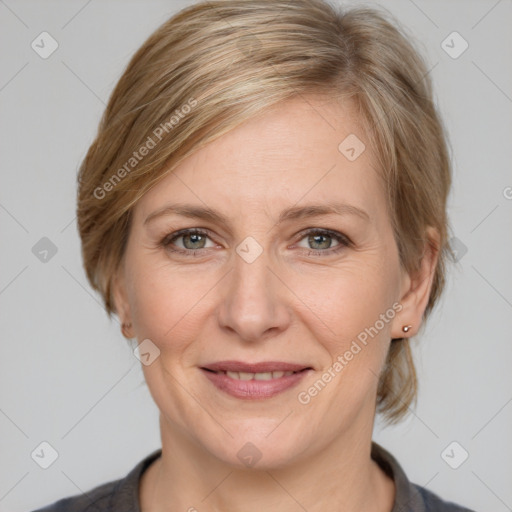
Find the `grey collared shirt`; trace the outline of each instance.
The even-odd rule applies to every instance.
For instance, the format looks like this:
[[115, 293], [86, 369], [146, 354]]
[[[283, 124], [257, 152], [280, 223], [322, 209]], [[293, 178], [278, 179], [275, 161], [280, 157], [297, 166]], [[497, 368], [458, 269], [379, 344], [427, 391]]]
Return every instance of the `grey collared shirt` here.
[[[141, 476], [151, 463], [161, 455], [161, 450], [156, 450], [137, 464], [124, 478], [101, 485], [83, 494], [61, 499], [53, 504], [33, 512], [141, 512], [139, 502], [139, 484]], [[373, 441], [371, 456], [379, 465], [395, 482], [396, 491], [394, 504], [391, 512], [476, 512], [451, 502], [444, 501], [440, 497], [428, 490], [410, 482], [397, 460], [387, 451]]]

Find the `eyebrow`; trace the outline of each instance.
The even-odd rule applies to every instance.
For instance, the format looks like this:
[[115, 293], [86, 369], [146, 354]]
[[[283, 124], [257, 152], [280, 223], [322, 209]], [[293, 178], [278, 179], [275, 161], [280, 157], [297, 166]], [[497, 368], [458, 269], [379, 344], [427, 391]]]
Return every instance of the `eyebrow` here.
[[[330, 202], [326, 203], [291, 207], [282, 211], [278, 220], [278, 224], [287, 221], [325, 215], [355, 215], [367, 221], [371, 220], [369, 214], [365, 211], [353, 205], [336, 202]], [[230, 226], [230, 222], [228, 218], [221, 213], [208, 207], [199, 206], [188, 204], [169, 204], [147, 216], [143, 224], [146, 225], [151, 221], [159, 217], [172, 214], [179, 215], [189, 218], [202, 219]]]

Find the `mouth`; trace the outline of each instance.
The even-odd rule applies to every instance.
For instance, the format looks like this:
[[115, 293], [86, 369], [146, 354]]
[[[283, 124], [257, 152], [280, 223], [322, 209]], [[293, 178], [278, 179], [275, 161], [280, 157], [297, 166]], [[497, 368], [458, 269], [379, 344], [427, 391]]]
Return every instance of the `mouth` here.
[[[266, 381], [292, 375], [299, 372], [287, 371], [257, 372], [258, 373], [248, 372], [220, 371], [216, 371], [212, 373], [220, 375], [226, 375], [230, 378], [238, 380], [242, 380], [246, 381], [251, 380], [259, 380]], [[204, 369], [207, 371], [211, 371], [212, 370]]]
[[313, 370], [312, 366], [282, 362], [245, 363], [236, 361], [224, 361], [207, 365], [200, 368], [209, 381], [218, 389], [234, 397], [244, 399], [253, 399], [270, 398], [298, 384], [308, 372]]

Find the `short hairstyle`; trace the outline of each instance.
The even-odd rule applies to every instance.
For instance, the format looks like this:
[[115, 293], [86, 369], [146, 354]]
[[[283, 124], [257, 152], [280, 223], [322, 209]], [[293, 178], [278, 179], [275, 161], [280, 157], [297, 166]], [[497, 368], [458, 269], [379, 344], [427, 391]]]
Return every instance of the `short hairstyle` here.
[[[114, 313], [113, 284], [124, 255], [134, 205], [151, 188], [194, 151], [279, 102], [311, 93], [329, 98], [347, 98], [356, 105], [366, 140], [376, 158], [375, 164], [386, 185], [388, 205], [401, 266], [408, 271], [417, 270], [427, 242], [438, 251], [438, 259], [424, 319], [428, 317], [444, 289], [446, 261], [453, 256], [448, 240], [449, 227], [446, 210], [451, 174], [447, 137], [435, 104], [427, 65], [402, 28], [387, 11], [364, 7], [344, 9], [322, 0], [214, 0], [198, 3], [182, 10], [160, 26], [135, 53], [111, 94], [96, 136], [79, 168], [77, 215], [84, 267], [91, 286], [101, 294], [109, 318]], [[405, 415], [417, 396], [417, 379], [408, 338], [399, 338], [392, 341], [379, 382], [376, 407], [388, 423], [395, 423]], [[439, 242], [428, 239], [425, 228], [432, 226], [440, 233]]]

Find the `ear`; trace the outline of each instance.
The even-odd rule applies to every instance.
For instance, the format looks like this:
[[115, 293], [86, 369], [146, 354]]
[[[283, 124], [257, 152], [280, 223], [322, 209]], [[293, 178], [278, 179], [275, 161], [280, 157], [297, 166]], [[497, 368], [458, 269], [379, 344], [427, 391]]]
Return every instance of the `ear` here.
[[[435, 228], [429, 227], [426, 230], [426, 239], [425, 246], [418, 270], [411, 275], [407, 271], [403, 270], [403, 276], [400, 302], [402, 309], [394, 318], [391, 331], [391, 338], [401, 338], [413, 336], [418, 332], [422, 322], [424, 312], [428, 303], [432, 286], [439, 254], [439, 233]], [[407, 325], [411, 325], [410, 329], [406, 334], [401, 328]]]
[[113, 278], [112, 283], [112, 297], [117, 315], [122, 325], [128, 324], [130, 327], [122, 327], [122, 332], [125, 337], [133, 337], [132, 319], [129, 301], [127, 291], [124, 270], [121, 264]]

